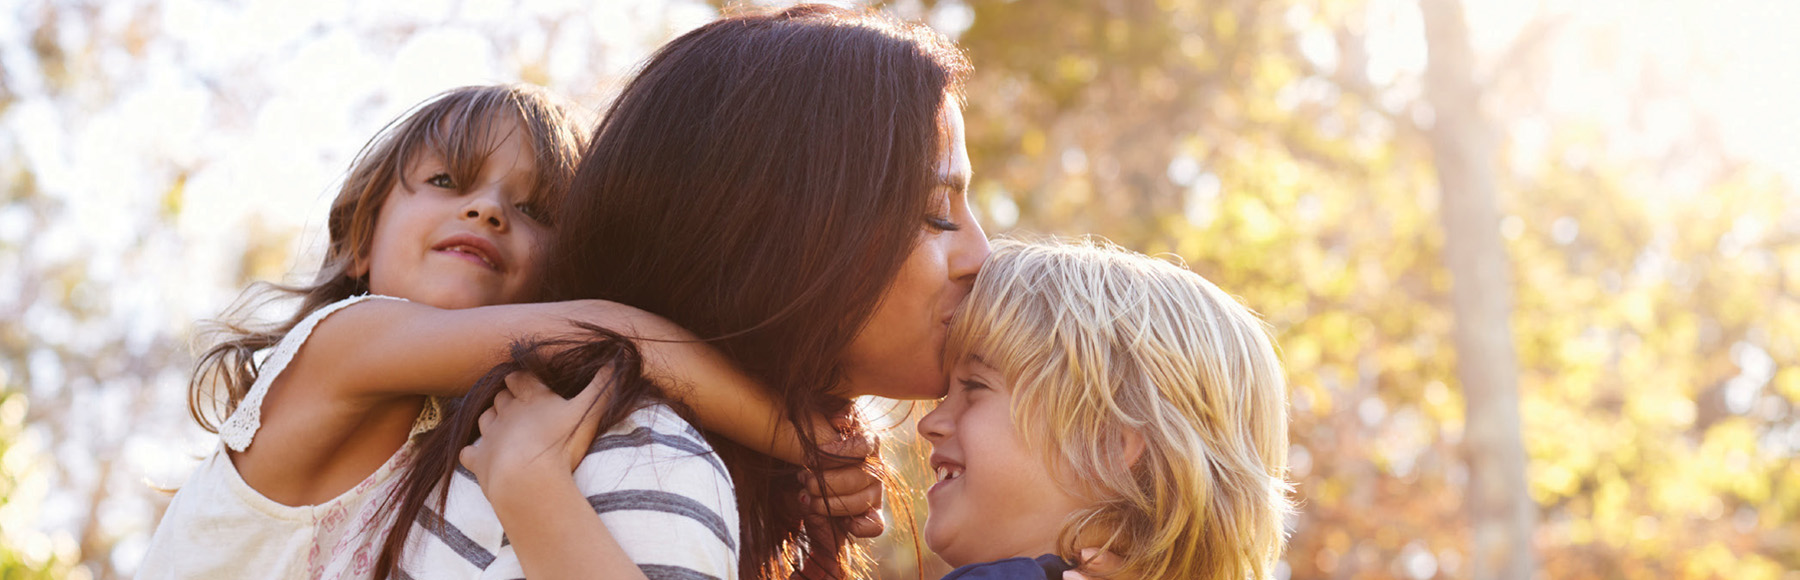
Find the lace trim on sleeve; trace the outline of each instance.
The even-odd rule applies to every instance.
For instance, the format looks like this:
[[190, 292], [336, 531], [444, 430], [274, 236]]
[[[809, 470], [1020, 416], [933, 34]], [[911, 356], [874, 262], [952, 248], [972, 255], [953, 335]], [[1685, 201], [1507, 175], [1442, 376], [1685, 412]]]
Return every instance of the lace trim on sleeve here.
[[[248, 447], [260, 426], [260, 412], [263, 401], [272, 382], [286, 367], [320, 321], [331, 314], [347, 306], [372, 298], [405, 300], [400, 298], [365, 294], [336, 302], [321, 308], [305, 318], [281, 340], [258, 370], [257, 379], [234, 411], [220, 427], [218, 433], [224, 444], [232, 450], [241, 452]], [[435, 409], [436, 405], [435, 401], [428, 404], [427, 413]]]
[[442, 403], [440, 398], [436, 396], [428, 396], [424, 406], [409, 433], [409, 438], [428, 432], [440, 424], [443, 416]]

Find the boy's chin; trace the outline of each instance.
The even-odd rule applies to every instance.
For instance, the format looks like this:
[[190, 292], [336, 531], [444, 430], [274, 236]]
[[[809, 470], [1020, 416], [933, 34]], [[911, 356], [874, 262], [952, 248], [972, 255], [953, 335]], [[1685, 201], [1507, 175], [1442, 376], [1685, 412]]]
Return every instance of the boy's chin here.
[[953, 567], [961, 567], [969, 562], [960, 562], [956, 555], [949, 548], [950, 542], [944, 539], [945, 531], [933, 526], [933, 522], [928, 518], [923, 530], [922, 536], [928, 549]]

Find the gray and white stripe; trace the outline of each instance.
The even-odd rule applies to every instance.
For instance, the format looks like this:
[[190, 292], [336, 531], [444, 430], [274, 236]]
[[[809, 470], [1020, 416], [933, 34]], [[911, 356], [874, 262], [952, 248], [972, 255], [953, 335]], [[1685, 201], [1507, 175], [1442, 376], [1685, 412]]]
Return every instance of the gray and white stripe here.
[[[721, 461], [695, 429], [664, 406], [641, 409], [596, 439], [575, 473], [577, 485], [627, 553], [652, 580], [737, 579], [738, 521], [731, 481]], [[507, 579], [523, 577], [523, 571], [489, 504], [471, 474], [459, 468], [460, 476], [450, 479], [445, 513], [426, 512], [415, 522], [404, 563], [406, 577]]]

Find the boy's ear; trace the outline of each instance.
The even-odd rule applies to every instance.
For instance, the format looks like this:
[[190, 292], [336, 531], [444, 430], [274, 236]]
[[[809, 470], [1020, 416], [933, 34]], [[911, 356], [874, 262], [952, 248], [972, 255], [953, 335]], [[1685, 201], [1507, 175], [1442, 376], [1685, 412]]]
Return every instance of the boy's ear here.
[[1146, 440], [1142, 433], [1135, 429], [1123, 429], [1122, 434], [1122, 456], [1125, 460], [1127, 466], [1135, 467], [1138, 461], [1142, 458], [1147, 446]]

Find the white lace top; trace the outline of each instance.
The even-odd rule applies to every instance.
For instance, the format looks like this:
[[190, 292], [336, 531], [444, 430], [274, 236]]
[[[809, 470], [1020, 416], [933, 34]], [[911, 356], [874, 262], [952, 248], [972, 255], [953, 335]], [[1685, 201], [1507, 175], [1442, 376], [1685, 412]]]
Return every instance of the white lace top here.
[[[137, 572], [138, 579], [368, 578], [390, 522], [380, 506], [410, 465], [414, 448], [410, 440], [373, 473], [345, 493], [317, 505], [289, 506], [270, 499], [249, 486], [238, 473], [225, 449], [241, 451], [248, 447], [260, 426], [261, 406], [272, 381], [280, 375], [320, 321], [340, 309], [370, 298], [393, 298], [364, 295], [337, 302], [313, 312], [284, 337], [262, 365], [256, 382], [220, 429], [221, 447], [200, 465], [175, 495], [154, 535], [145, 558]], [[415, 435], [435, 427], [440, 415], [438, 401], [431, 399], [412, 428]]]

